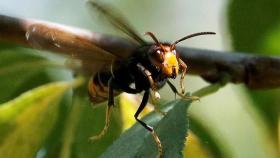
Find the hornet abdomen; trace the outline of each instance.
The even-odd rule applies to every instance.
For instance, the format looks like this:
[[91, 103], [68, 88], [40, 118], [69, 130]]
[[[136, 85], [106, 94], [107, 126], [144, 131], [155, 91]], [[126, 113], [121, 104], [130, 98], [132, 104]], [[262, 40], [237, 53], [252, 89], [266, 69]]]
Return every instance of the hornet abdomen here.
[[[91, 78], [88, 83], [88, 92], [90, 99], [93, 103], [99, 103], [106, 101], [108, 101], [109, 93], [108, 83], [110, 78], [112, 77], [111, 73], [103, 72], [99, 73], [98, 73]], [[122, 92], [114, 90], [114, 94], [115, 96], [120, 94]], [[94, 105], [96, 104], [92, 104]]]

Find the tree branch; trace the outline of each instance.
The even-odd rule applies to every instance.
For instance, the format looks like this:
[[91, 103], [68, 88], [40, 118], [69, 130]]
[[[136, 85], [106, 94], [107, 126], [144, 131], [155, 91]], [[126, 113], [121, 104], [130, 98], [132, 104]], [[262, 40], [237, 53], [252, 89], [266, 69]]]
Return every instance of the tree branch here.
[[[82, 55], [90, 54], [85, 52], [91, 51], [92, 44], [102, 48], [107, 51], [122, 52], [121, 56], [127, 56], [131, 50], [132, 51], [138, 47], [137, 44], [125, 39], [108, 35], [100, 34], [56, 24], [34, 20], [21, 19], [0, 15], [0, 42], [5, 42], [20, 45], [25, 47], [34, 48], [57, 52], [63, 54], [68, 54], [74, 50]], [[280, 86], [280, 57], [274, 57], [250, 55], [234, 52], [236, 53], [227, 53], [207, 50], [195, 49], [183, 47], [177, 47], [181, 57], [187, 64], [189, 68], [189, 73], [203, 77], [207, 81], [213, 83], [217, 82], [224, 78], [225, 75], [230, 76], [230, 81], [234, 83], [243, 83], [252, 89], [261, 89], [276, 88]], [[37, 47], [31, 44], [27, 41], [26, 32], [30, 30], [35, 25], [40, 24], [40, 28], [43, 30], [39, 41], [35, 41], [40, 43], [40, 47]], [[57, 41], [59, 41], [59, 45], [54, 45], [49, 42], [54, 40], [54, 33]]]

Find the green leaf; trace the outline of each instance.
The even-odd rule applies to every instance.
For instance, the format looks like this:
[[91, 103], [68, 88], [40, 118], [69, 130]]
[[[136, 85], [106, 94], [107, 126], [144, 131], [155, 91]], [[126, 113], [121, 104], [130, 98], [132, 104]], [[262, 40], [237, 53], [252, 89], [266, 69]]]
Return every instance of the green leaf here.
[[[163, 146], [164, 158], [177, 158], [182, 157], [182, 152], [186, 138], [188, 127], [187, 109], [190, 104], [189, 102], [181, 101], [174, 101], [164, 105], [167, 106], [163, 109], [168, 113], [165, 117], [160, 116], [158, 113], [152, 112], [142, 119], [146, 123], [153, 126]], [[150, 133], [142, 126], [138, 123], [137, 123], [121, 135], [119, 139], [114, 142], [101, 157], [102, 158], [120, 157], [124, 158], [139, 157], [152, 158], [156, 157], [157, 153], [157, 147]]]
[[46, 68], [49, 66], [54, 66], [53, 63], [41, 57], [36, 56], [26, 49], [15, 49], [9, 48], [11, 49], [0, 49], [0, 89], [3, 89], [0, 92], [0, 104], [7, 101], [30, 89], [38, 86], [48, 82], [52, 80], [48, 74], [47, 75]]
[[[41, 85], [48, 83], [52, 81], [63, 80], [69, 80], [69, 76], [65, 75], [65, 69], [61, 69], [63, 65], [56, 62], [50, 61], [38, 55], [42, 55], [43, 52], [36, 50], [27, 49], [21, 48], [11, 45], [3, 46], [1, 43], [0, 48], [0, 89], [6, 89], [0, 92], [0, 103], [3, 103], [9, 100], [13, 99], [23, 93]], [[45, 156], [56, 157], [61, 146], [62, 136], [65, 120], [69, 112], [69, 108], [71, 104], [71, 96], [70, 92], [65, 95], [60, 103], [59, 108], [59, 112], [57, 120], [54, 128], [52, 128], [50, 133], [46, 140], [42, 146]], [[51, 75], [55, 73], [55, 76]]]
[[36, 154], [42, 145], [44, 141], [52, 129], [58, 117], [58, 112], [59, 106], [58, 102], [60, 97], [64, 94], [65, 91], [74, 86], [72, 82], [56, 82], [39, 87], [29, 91], [23, 94], [17, 98], [1, 105], [0, 108], [0, 155], [3, 157], [15, 158], [20, 157], [36, 157]]
[[[118, 138], [121, 133], [122, 126], [122, 122], [120, 122], [121, 118], [121, 114], [118, 108], [114, 108], [110, 121], [110, 126], [105, 136], [100, 139], [93, 142], [89, 141], [89, 137], [98, 134], [103, 128], [105, 124], [105, 110], [108, 103], [101, 103], [105, 105], [93, 109], [89, 102], [88, 98], [85, 99], [78, 105], [80, 109], [79, 108], [80, 113], [74, 117], [74, 121], [70, 119], [67, 121], [67, 125], [77, 121], [77, 125], [75, 126], [75, 130], [73, 131], [71, 148], [67, 151], [71, 151], [71, 156], [77, 158], [89, 158], [96, 157], [100, 156], [113, 141]], [[72, 113], [77, 113], [73, 108]], [[67, 153], [63, 153], [63, 155], [67, 155]], [[70, 130], [69, 128], [64, 130]], [[69, 138], [65, 137], [65, 140]]]
[[30, 76], [34, 75], [35, 73], [34, 71], [30, 71], [28, 68], [24, 68], [24, 63], [29, 63], [42, 61], [42, 59], [31, 56], [23, 53], [21, 54], [14, 51], [6, 50], [1, 50], [0, 55], [0, 89], [5, 89], [5, 91], [0, 91], [0, 103], [2, 103], [9, 100], [14, 98], [15, 96], [21, 94], [15, 94], [16, 92], [15, 91], [19, 90], [19, 87], [23, 85], [26, 80], [30, 78]]

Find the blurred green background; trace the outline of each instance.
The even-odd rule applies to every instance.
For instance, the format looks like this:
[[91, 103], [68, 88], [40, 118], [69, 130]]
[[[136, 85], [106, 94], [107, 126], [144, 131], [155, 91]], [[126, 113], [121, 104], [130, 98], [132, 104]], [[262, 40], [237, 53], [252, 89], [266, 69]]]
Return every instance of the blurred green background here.
[[[218, 0], [156, 0], [152, 1], [102, 0], [117, 7], [141, 35], [148, 31], [154, 32], [161, 41], [173, 41], [191, 33], [205, 31], [215, 31], [217, 36], [196, 38], [181, 43], [185, 46], [222, 51], [233, 51], [264, 55], [278, 55], [280, 51], [280, 0], [274, 0], [230, 0], [226, 1]], [[256, 91], [252, 91], [241, 85], [228, 84], [219, 91], [192, 104], [188, 111], [190, 119], [190, 128], [193, 134], [189, 136], [185, 153], [185, 157], [197, 157], [256, 158], [274, 158], [279, 157], [279, 109], [280, 105], [279, 94], [279, 89]], [[71, 104], [71, 97], [72, 92], [68, 92], [60, 101], [50, 102], [39, 99], [37, 104], [58, 104], [56, 113], [46, 114], [50, 120], [42, 121], [43, 126], [33, 126], [33, 131], [26, 135], [32, 136], [39, 134], [37, 141], [31, 143], [41, 145], [34, 147], [33, 152], [24, 157], [98, 157], [119, 135], [124, 128], [131, 125], [135, 108], [131, 109], [129, 105], [121, 105], [113, 115], [111, 131], [104, 138], [96, 143], [89, 145], [86, 138], [97, 132], [103, 127], [104, 107], [98, 108], [93, 111], [85, 95], [77, 99], [77, 106]], [[31, 89], [52, 81], [71, 80], [73, 75], [68, 71], [54, 68], [47, 63], [46, 58], [56, 62], [62, 62], [64, 60], [47, 52], [22, 48], [12, 45], [0, 44], [0, 104], [4, 103]], [[85, 5], [86, 0], [28, 0], [22, 1], [16, 0], [0, 1], [0, 14], [8, 15], [25, 18], [31, 18], [50, 21], [91, 30], [97, 32], [118, 34], [98, 20], [98, 16], [91, 17], [90, 13]], [[10, 129], [15, 128], [11, 122], [7, 123], [5, 119], [14, 119], [15, 115], [4, 116], [0, 109], [0, 136], [0, 152], [7, 153], [6, 147], [13, 146], [13, 141], [4, 139]], [[186, 76], [186, 90], [192, 92], [207, 85], [203, 80], [195, 76]], [[175, 99], [170, 89], [166, 87], [161, 90], [162, 99], [169, 100]], [[122, 95], [119, 100], [125, 100], [132, 96]], [[15, 65], [25, 65], [30, 63], [30, 67], [20, 67]], [[23, 115], [36, 112], [40, 114], [45, 112], [38, 110]], [[22, 138], [21, 142], [28, 142], [28, 138]], [[23, 119], [16, 118], [15, 122]], [[16, 151], [12, 150], [10, 154]]]

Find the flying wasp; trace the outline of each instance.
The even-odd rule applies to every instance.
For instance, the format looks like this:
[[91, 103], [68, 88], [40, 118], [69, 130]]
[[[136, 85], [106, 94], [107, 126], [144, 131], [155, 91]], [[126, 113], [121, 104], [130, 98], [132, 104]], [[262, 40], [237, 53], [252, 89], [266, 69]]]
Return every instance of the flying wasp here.
[[[106, 111], [106, 116], [105, 125], [102, 131], [97, 135], [89, 138], [95, 140], [100, 138], [105, 134], [108, 129], [110, 120], [110, 114], [114, 105], [114, 97], [122, 92], [137, 94], [144, 91], [144, 95], [139, 107], [134, 115], [135, 119], [146, 129], [151, 133], [158, 146], [158, 157], [162, 157], [162, 146], [160, 140], [152, 127], [147, 124], [138, 118], [139, 115], [145, 107], [152, 92], [156, 99], [160, 98], [158, 91], [160, 89], [167, 83], [173, 92], [184, 99], [193, 100], [199, 99], [198, 97], [192, 96], [187, 96], [183, 95], [185, 91], [184, 88], [184, 78], [187, 70], [187, 66], [183, 60], [181, 60], [179, 54], [176, 50], [176, 44], [187, 39], [197, 36], [204, 35], [212, 35], [216, 33], [212, 32], [201, 32], [188, 35], [172, 43], [161, 43], [152, 32], [146, 32], [145, 35], [150, 37], [153, 41], [153, 43], [149, 43], [136, 33], [125, 19], [117, 13], [113, 12], [114, 8], [95, 1], [89, 1], [88, 3], [90, 7], [101, 14], [116, 29], [126, 34], [139, 45], [137, 48], [125, 55], [121, 54], [125, 52], [109, 51], [92, 43], [88, 43], [83, 41], [77, 37], [73, 37], [63, 32], [45, 32], [43, 25], [35, 25], [30, 27], [26, 34], [26, 37], [29, 42], [38, 47], [42, 42], [61, 49], [64, 45], [67, 46], [64, 42], [66, 38], [71, 38], [73, 43], [82, 44], [87, 44], [90, 48], [88, 52], [83, 52], [76, 50], [70, 53], [72, 58], [79, 59], [83, 64], [92, 74], [92, 76], [88, 83], [88, 91], [89, 97], [92, 103], [99, 103], [108, 100], [108, 105]], [[175, 79], [179, 74], [181, 72], [180, 85], [180, 93], [168, 79]], [[40, 41], [40, 37], [42, 35], [50, 40], [44, 41]], [[60, 33], [61, 37], [55, 36]], [[134, 87], [130, 86], [134, 83]]]

